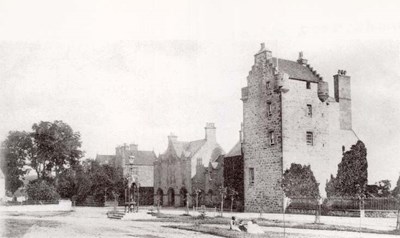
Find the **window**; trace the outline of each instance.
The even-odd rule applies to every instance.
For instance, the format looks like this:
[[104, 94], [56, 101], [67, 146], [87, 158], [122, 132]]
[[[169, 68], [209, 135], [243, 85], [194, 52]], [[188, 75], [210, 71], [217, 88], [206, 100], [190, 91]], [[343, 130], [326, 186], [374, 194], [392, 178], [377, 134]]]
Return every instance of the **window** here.
[[275, 139], [274, 132], [272, 131], [269, 132], [270, 145], [274, 145], [275, 143]]
[[197, 165], [202, 165], [202, 158], [197, 158]]
[[250, 185], [254, 185], [255, 176], [254, 172], [254, 168], [249, 168], [249, 183]]
[[306, 87], [307, 89], [311, 89], [311, 83], [310, 82], [306, 82]]
[[270, 81], [266, 82], [266, 89], [269, 89], [270, 87], [270, 82], [268, 82]]
[[307, 104], [307, 116], [312, 117], [312, 105], [311, 104]]
[[313, 132], [307, 132], [306, 135], [306, 139], [307, 145], [313, 145]]
[[267, 102], [267, 116], [273, 115], [272, 114], [272, 109], [271, 102]]

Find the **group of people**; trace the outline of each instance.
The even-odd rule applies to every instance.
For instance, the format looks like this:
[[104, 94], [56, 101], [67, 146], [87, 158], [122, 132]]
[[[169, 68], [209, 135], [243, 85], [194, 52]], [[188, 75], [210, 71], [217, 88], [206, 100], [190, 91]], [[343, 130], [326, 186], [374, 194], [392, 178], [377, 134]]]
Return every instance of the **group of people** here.
[[248, 221], [246, 226], [242, 220], [237, 221], [235, 216], [232, 216], [232, 220], [230, 222], [230, 230], [247, 232], [248, 233], [257, 234], [264, 233], [264, 232], [255, 220]]

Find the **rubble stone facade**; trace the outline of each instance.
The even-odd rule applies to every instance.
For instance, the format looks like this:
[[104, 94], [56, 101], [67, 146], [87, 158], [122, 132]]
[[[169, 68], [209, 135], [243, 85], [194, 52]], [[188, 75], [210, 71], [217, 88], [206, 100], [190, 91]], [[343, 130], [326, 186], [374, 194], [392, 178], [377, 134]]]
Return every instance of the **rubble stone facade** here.
[[243, 130], [244, 136], [242, 145], [244, 156], [244, 173], [245, 211], [256, 211], [281, 212], [284, 195], [281, 186], [282, 172], [289, 167], [291, 163], [310, 164], [319, 185], [320, 194], [324, 196], [326, 181], [336, 170], [341, 158], [343, 148], [348, 148], [358, 140], [352, 129], [351, 110], [350, 78], [345, 71], [340, 71], [334, 76], [335, 98], [329, 97], [328, 84], [322, 78], [307, 62], [303, 57], [301, 52], [298, 61], [285, 60], [272, 57], [272, 53], [263, 44], [260, 50], [255, 56], [255, 62], [247, 78], [247, 87], [242, 89], [243, 112]]
[[221, 147], [216, 140], [216, 129], [213, 123], [207, 123], [205, 129], [205, 139], [187, 142], [177, 140], [177, 136], [173, 135], [168, 136], [168, 147], [166, 151], [158, 157], [154, 164], [154, 203], [166, 206], [185, 206], [187, 201], [191, 207], [194, 203], [195, 190], [201, 190], [199, 205], [205, 205], [207, 188], [209, 188], [210, 179], [207, 179], [209, 164], [215, 162], [220, 155], [224, 153]]

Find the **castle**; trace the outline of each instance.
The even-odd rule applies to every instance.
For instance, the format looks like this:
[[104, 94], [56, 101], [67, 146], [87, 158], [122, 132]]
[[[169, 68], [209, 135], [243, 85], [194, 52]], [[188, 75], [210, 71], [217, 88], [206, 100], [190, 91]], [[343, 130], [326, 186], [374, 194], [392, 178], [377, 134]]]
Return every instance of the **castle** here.
[[334, 76], [334, 97], [330, 97], [328, 84], [308, 63], [301, 52], [296, 62], [272, 57], [272, 52], [261, 43], [261, 48], [255, 56], [254, 64], [247, 78], [247, 86], [242, 88], [243, 114], [243, 136], [242, 147], [244, 159], [244, 201], [245, 211], [257, 211], [262, 210], [272, 212], [282, 212], [283, 199], [284, 195], [280, 184], [284, 170], [289, 168], [291, 163], [310, 164], [319, 185], [320, 195], [325, 195], [325, 185], [331, 174], [335, 174], [344, 150], [357, 142], [357, 137], [352, 128], [352, 120], [350, 78], [342, 69]]

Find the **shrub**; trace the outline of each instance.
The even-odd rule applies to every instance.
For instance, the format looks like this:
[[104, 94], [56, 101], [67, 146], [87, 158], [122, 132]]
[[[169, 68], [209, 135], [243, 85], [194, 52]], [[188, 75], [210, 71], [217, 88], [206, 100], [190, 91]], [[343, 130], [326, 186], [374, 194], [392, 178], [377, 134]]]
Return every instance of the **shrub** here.
[[58, 200], [60, 197], [56, 190], [56, 189], [52, 184], [45, 180], [34, 180], [27, 185], [27, 192], [29, 200], [43, 200], [47, 201], [54, 200]]

